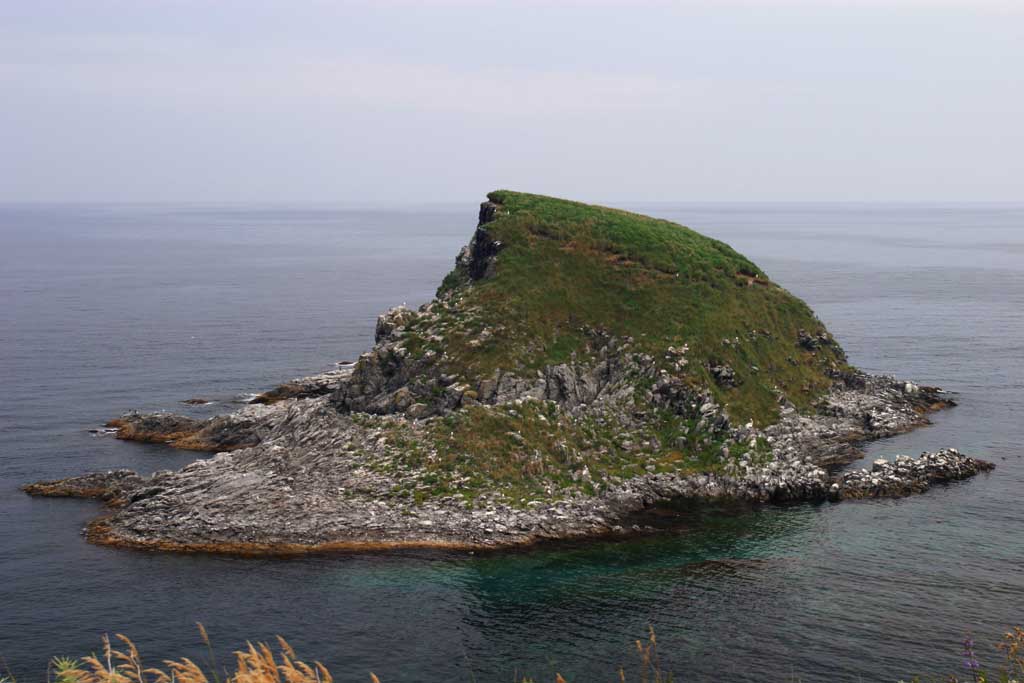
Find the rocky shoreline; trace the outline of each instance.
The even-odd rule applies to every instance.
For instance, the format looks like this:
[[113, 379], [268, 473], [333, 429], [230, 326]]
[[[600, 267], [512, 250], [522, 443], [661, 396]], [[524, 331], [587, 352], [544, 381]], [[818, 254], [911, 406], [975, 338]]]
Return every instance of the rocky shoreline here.
[[[394, 496], [397, 480], [416, 480], [421, 474], [411, 470], [387, 476], [378, 465], [394, 453], [386, 438], [388, 425], [405, 417], [339, 414], [325, 397], [283, 400], [271, 405], [248, 406], [236, 413], [190, 423], [186, 444], [219, 451], [215, 457], [194, 462], [178, 472], [160, 472], [145, 478], [125, 469], [24, 486], [30, 495], [96, 498], [107, 502], [112, 513], [90, 524], [86, 534], [89, 541], [107, 545], [189, 552], [220, 552], [236, 554], [290, 554], [327, 550], [431, 547], [474, 549], [520, 546], [544, 540], [631, 534], [641, 530], [630, 522], [646, 509], [670, 501], [689, 500], [767, 503], [832, 501], [918, 494], [934, 485], [964, 479], [992, 469], [993, 465], [951, 449], [875, 463], [871, 470], [835, 471], [840, 466], [863, 456], [857, 444], [927, 425], [927, 413], [953, 404], [941, 391], [883, 377], [860, 375], [837, 385], [821, 403], [818, 414], [807, 416], [789, 407], [778, 423], [763, 430], [728, 427], [732, 441], [762, 439], [771, 445], [770, 457], [742, 457], [713, 472], [691, 474], [645, 473], [610, 486], [595, 496], [572, 491], [560, 499], [515, 506], [485, 495], [470, 507], [455, 497], [418, 502]], [[182, 423], [176, 415], [129, 415], [121, 419], [131, 427], [119, 437], [151, 441], [153, 433], [180, 434]], [[346, 459], [354, 442], [375, 444], [374, 455]], [[723, 418], [713, 404], [701, 406], [710, 421]], [[511, 398], [511, 405], [522, 405], [522, 398]]]
[[[682, 500], [763, 503], [835, 501], [921, 493], [933, 485], [969, 478], [994, 466], [950, 448], [846, 473], [839, 468], [864, 456], [858, 445], [927, 425], [929, 413], [956, 405], [938, 388], [860, 372], [848, 365], [841, 348], [806, 307], [720, 243], [652, 219], [526, 195], [491, 193], [527, 206], [521, 224], [496, 200], [482, 204], [477, 228], [434, 300], [416, 310], [396, 306], [377, 320], [374, 346], [351, 365], [280, 385], [238, 411], [203, 420], [167, 413], [129, 413], [107, 423], [119, 438], [217, 454], [180, 469], [142, 476], [124, 469], [23, 486], [30, 495], [95, 498], [106, 502], [111, 513], [88, 526], [87, 539], [100, 544], [179, 551], [286, 554], [321, 550], [419, 546], [477, 548], [518, 546], [545, 540], [636, 533], [633, 518], [656, 505]], [[490, 288], [515, 237], [530, 267], [563, 258], [623, 281], [620, 290], [602, 289], [552, 328], [556, 344], [514, 327], [517, 314], [497, 315], [503, 306], [532, 304], [528, 291], [514, 297], [507, 286]], [[720, 305], [745, 312], [684, 344], [678, 327], [611, 330], [605, 298], [629, 290], [628, 312], [641, 288], [656, 289], [663, 307], [682, 297], [721, 297]], [[551, 214], [590, 212], [558, 228], [566, 232], [601, 221], [629, 221], [627, 235], [649, 229], [659, 240], [680, 239], [693, 263], [645, 265], [634, 258], [579, 249], [577, 240], [543, 252], [559, 230], [534, 224], [537, 201]], [[688, 284], [679, 278], [702, 257], [711, 266]], [[504, 221], [507, 228], [499, 240], [492, 228]]]

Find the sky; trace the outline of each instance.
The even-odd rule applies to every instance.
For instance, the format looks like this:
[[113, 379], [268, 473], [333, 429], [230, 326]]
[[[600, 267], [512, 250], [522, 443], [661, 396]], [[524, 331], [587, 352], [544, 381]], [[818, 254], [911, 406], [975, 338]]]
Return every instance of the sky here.
[[475, 201], [492, 188], [508, 188], [595, 201], [1024, 201], [1024, 0], [336, 0], [0, 0], [0, 202], [292, 202], [409, 203]]

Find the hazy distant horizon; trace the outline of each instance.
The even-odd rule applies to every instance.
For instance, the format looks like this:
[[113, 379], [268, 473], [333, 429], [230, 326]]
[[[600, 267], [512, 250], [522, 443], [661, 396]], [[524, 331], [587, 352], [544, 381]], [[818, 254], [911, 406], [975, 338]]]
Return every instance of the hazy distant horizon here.
[[321, 202], [391, 206], [431, 202], [462, 204], [500, 187], [603, 203], [812, 201], [1011, 202], [1024, 200], [1024, 97], [1019, 70], [1024, 62], [1024, 4], [1007, 0], [726, 0], [565, 0], [509, 2], [498, 0], [310, 0], [129, 2], [125, 0], [42, 0], [0, 5], [0, 84], [6, 99], [0, 114], [0, 202]]
[[[386, 210], [399, 211], [425, 208], [437, 210], [443, 209], [462, 210], [468, 206], [474, 211], [477, 203], [486, 201], [486, 191], [470, 197], [438, 201], [423, 200], [415, 201], [401, 199], [372, 201], [363, 200], [295, 199], [285, 200], [263, 199], [220, 200], [216, 199], [192, 200], [55, 200], [50, 199], [30, 200], [0, 200], [0, 207], [10, 208], [55, 207], [141, 207], [251, 209], [275, 209], [317, 208], [347, 210]], [[985, 199], [979, 200], [936, 199], [906, 200], [895, 199], [877, 200], [831, 200], [827, 199], [799, 200], [776, 199], [766, 200], [713, 200], [685, 199], [643, 200], [557, 195], [549, 195], [564, 199], [628, 210], [644, 207], [745, 207], [771, 206], [786, 207], [825, 207], [829, 206], [870, 207], [909, 207], [948, 208], [965, 207], [1018, 208], [1024, 205], [1024, 199], [1014, 200]], [[546, 194], [542, 192], [530, 192], [536, 194]]]

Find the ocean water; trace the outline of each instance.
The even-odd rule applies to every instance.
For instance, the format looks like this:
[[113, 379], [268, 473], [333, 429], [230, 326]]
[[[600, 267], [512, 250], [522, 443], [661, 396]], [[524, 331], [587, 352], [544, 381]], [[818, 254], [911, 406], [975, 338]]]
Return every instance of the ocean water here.
[[[203, 656], [193, 622], [205, 623], [223, 663], [246, 640], [285, 635], [302, 656], [326, 662], [340, 681], [367, 681], [372, 670], [384, 681], [510, 681], [518, 674], [551, 681], [556, 670], [572, 681], [612, 681], [619, 666], [636, 670], [633, 640], [656, 628], [663, 664], [681, 680], [878, 681], [961, 668], [960, 640], [973, 633], [983, 662], [997, 660], [990, 645], [1006, 627], [1024, 622], [1024, 426], [1024, 205], [661, 205], [628, 207], [681, 222], [732, 244], [814, 308], [862, 369], [896, 374], [957, 392], [960, 407], [937, 415], [929, 428], [870, 445], [869, 458], [954, 446], [997, 463], [996, 472], [907, 499], [759, 508], [680, 509], [670, 532], [630, 541], [559, 544], [501, 553], [413, 551], [255, 559], [118, 550], [87, 545], [79, 530], [103, 508], [89, 501], [29, 498], [16, 489], [22, 483], [120, 466], [146, 471], [182, 466], [197, 455], [94, 436], [87, 431], [128, 409], [171, 409], [200, 415], [234, 408], [241, 395], [354, 358], [371, 344], [375, 315], [390, 305], [427, 301], [474, 227], [474, 206], [363, 210], [326, 206], [1, 206], [0, 224], [0, 656], [21, 681], [43, 680], [49, 656], [96, 651], [102, 632], [130, 634], [151, 664], [168, 655]], [[196, 396], [216, 403], [192, 409], [177, 402]]]

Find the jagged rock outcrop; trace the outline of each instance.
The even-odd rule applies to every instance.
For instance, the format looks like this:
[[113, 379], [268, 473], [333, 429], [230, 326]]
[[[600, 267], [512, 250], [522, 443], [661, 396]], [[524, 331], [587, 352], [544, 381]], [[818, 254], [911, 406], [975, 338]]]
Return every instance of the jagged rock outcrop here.
[[445, 389], [440, 385], [441, 373], [435, 362], [436, 356], [411, 357], [400, 341], [390, 341], [398, 330], [394, 330], [384, 337], [385, 341], [360, 357], [349, 380], [339, 385], [333, 396], [337, 406], [344, 411], [380, 414], [404, 413], [417, 403], [425, 407], [421, 416], [432, 415], [458, 406], [460, 397]]
[[527, 376], [514, 372], [500, 370], [475, 382], [459, 381], [463, 378], [445, 373], [438, 354], [429, 352], [418, 356], [410, 354], [404, 343], [405, 326], [413, 319], [428, 325], [435, 313], [428, 306], [417, 312], [402, 307], [389, 310], [379, 318], [377, 324], [377, 346], [360, 357], [349, 380], [340, 384], [334, 394], [333, 400], [343, 411], [382, 414], [400, 414], [420, 418], [439, 414], [459, 408], [464, 402], [498, 404], [529, 398], [551, 400], [568, 410], [600, 400], [621, 397], [634, 391], [634, 382], [642, 377], [654, 377], [654, 366], [651, 357], [627, 352], [632, 340], [605, 340], [591, 363], [562, 363], [545, 367]]
[[200, 420], [167, 413], [144, 414], [131, 412], [107, 423], [108, 427], [117, 428], [116, 439], [165, 444], [179, 449], [216, 452], [233, 450], [254, 445], [260, 441], [263, 435], [274, 427], [280, 413], [278, 407], [272, 404], [258, 404], [248, 406], [238, 411], [204, 420]]
[[456, 261], [457, 267], [464, 269], [470, 280], [480, 280], [493, 275], [496, 259], [503, 246], [500, 240], [495, 239], [490, 233], [486, 226], [497, 218], [502, 206], [492, 201], [486, 201], [481, 204], [479, 213], [478, 226], [469, 244], [460, 251]]
[[876, 460], [871, 469], [861, 469], [844, 472], [833, 485], [833, 494], [837, 497], [852, 498], [896, 497], [925, 492], [935, 484], [963, 480], [982, 472], [992, 471], [994, 464], [966, 456], [951, 448], [933, 453], [923, 453], [917, 460], [906, 456], [897, 456], [894, 461]]
[[817, 462], [828, 467], [846, 464], [863, 456], [857, 444], [892, 436], [929, 424], [928, 413], [954, 406], [956, 402], [938, 388], [927, 387], [909, 395], [905, 390], [906, 382], [890, 377], [868, 375], [864, 373], [851, 372], [816, 404], [814, 413], [802, 414], [791, 405], [783, 406], [781, 421], [763, 430], [773, 444], [773, 449], [783, 455], [808, 454]]
[[339, 368], [307, 377], [297, 378], [256, 396], [249, 401], [250, 404], [272, 404], [287, 399], [312, 398], [329, 394], [337, 390], [338, 386], [352, 374], [352, 363], [339, 363]]

